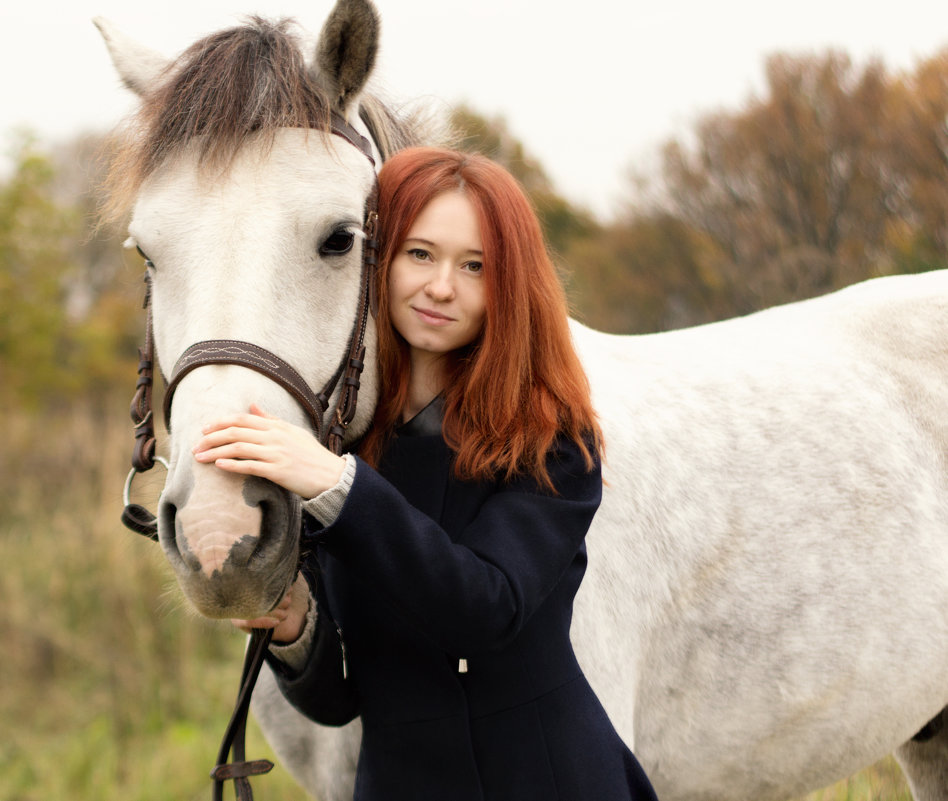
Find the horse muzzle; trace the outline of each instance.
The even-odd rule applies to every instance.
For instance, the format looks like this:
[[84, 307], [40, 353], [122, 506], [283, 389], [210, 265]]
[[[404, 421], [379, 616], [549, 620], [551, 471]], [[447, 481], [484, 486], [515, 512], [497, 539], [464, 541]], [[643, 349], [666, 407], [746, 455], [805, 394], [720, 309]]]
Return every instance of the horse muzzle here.
[[212, 466], [195, 464], [172, 468], [159, 504], [158, 523], [159, 540], [185, 595], [200, 613], [208, 617], [251, 619], [265, 614], [277, 605], [296, 575], [301, 510], [298, 497], [261, 478], [227, 474]]

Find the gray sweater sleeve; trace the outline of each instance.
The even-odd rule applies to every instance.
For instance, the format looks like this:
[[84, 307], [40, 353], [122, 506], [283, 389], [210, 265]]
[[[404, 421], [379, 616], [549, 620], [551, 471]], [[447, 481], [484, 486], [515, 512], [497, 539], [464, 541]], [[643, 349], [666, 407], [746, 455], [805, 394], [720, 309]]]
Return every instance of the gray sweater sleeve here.
[[336, 485], [311, 499], [304, 500], [302, 506], [304, 510], [325, 526], [331, 525], [339, 515], [352, 486], [355, 475], [357, 463], [355, 457], [350, 454], [344, 454], [346, 465], [340, 478]]

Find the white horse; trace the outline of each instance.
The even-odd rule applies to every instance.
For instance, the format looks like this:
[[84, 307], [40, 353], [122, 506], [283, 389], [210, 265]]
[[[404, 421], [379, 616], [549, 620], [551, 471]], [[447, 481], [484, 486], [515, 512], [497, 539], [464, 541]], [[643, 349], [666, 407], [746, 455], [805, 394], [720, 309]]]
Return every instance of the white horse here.
[[[827, 785], [895, 751], [918, 801], [948, 799], [948, 578], [948, 274], [936, 273], [871, 281], [822, 298], [696, 329], [639, 337], [609, 336], [575, 324], [574, 335], [593, 387], [608, 446], [604, 501], [588, 537], [589, 570], [577, 600], [573, 637], [582, 664], [620, 733], [635, 751], [664, 801], [775, 801]], [[358, 251], [325, 246], [331, 235], [358, 230], [373, 171], [368, 159], [340, 137], [316, 132], [284, 102], [296, 91], [312, 92], [375, 142], [381, 158], [400, 144], [397, 125], [364, 90], [376, 50], [377, 19], [368, 0], [339, 0], [295, 89], [278, 86], [304, 59], [263, 24], [210, 37], [172, 64], [99, 22], [121, 78], [143, 99], [143, 112], [119, 159], [117, 189], [133, 207], [129, 236], [152, 262], [156, 350], [166, 370], [195, 341], [223, 338], [251, 341], [278, 353], [317, 388], [333, 373], [346, 344], [357, 294]], [[258, 403], [272, 413], [305, 425], [304, 413], [284, 390], [257, 373], [235, 366], [208, 366], [189, 373], [178, 388], [171, 414], [170, 470], [160, 503], [160, 539], [185, 594], [202, 613], [216, 618], [256, 616], [274, 604], [293, 576], [299, 502], [271, 486], [197, 465], [189, 453], [206, 419]], [[358, 722], [342, 729], [318, 728], [289, 708], [265, 673], [254, 710], [281, 760], [311, 794], [324, 801], [350, 798], [360, 737]], [[352, 437], [364, 430], [376, 396], [371, 327], [367, 370]], [[220, 72], [243, 63], [240, 77]]]

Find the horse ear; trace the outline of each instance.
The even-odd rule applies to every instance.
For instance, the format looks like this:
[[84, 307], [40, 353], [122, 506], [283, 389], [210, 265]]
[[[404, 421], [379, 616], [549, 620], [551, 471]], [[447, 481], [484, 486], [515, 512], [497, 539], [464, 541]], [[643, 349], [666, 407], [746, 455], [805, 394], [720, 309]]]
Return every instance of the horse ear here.
[[323, 26], [316, 48], [312, 74], [315, 81], [327, 91], [333, 103], [344, 112], [364, 87], [374, 65], [378, 47], [380, 22], [378, 14], [373, 4], [368, 0], [338, 0]]
[[99, 30], [109, 51], [114, 66], [125, 86], [140, 97], [156, 84], [171, 61], [158, 53], [139, 44], [120, 31], [109, 21], [101, 17], [95, 17], [93, 22]]

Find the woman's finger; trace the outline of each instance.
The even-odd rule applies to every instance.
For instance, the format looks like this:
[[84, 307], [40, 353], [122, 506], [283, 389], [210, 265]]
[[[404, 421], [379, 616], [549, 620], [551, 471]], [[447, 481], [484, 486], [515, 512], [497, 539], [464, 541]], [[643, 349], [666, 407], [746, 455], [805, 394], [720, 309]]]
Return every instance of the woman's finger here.
[[259, 445], [264, 445], [273, 438], [265, 432], [257, 430], [230, 427], [206, 434], [194, 445], [193, 452], [205, 451], [213, 448], [241, 442]]
[[221, 459], [248, 460], [266, 462], [271, 461], [267, 447], [252, 442], [242, 441], [237, 441], [205, 448], [195, 448], [194, 455], [197, 460], [203, 462], [214, 462]]
[[202, 433], [206, 434], [229, 427], [257, 430], [264, 430], [275, 427], [282, 422], [279, 418], [253, 413], [236, 413], [218, 418], [210, 422], [202, 428]]
[[229, 473], [260, 478], [280, 484], [280, 475], [270, 463], [243, 459], [237, 459], [219, 458], [212, 463], [215, 467]]
[[252, 415], [261, 417], [268, 420], [278, 420], [281, 419], [269, 414], [263, 410], [260, 406], [253, 402], [250, 406], [250, 411]]
[[269, 421], [262, 418], [253, 418], [264, 423], [251, 427], [241, 426], [237, 424], [219, 427], [214, 423], [204, 429], [205, 433], [192, 449], [192, 453], [207, 451], [213, 448], [236, 443], [249, 443], [264, 446], [275, 447], [291, 438], [294, 433], [280, 421]]

